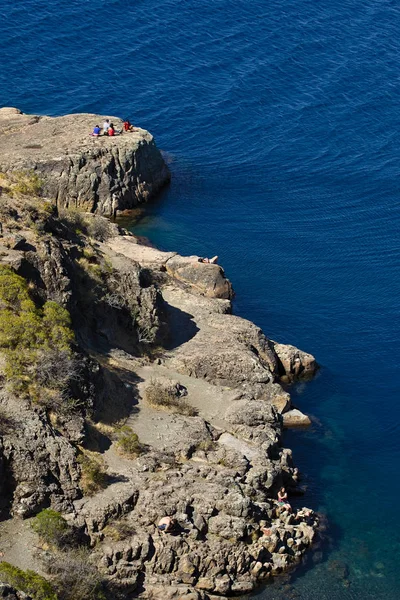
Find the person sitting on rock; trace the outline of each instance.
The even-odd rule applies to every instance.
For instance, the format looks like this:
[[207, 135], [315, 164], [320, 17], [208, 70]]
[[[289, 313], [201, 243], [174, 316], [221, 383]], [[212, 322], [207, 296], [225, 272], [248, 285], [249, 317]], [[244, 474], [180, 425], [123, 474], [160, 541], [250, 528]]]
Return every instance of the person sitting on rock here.
[[110, 123], [110, 125], [108, 129], [108, 136], [114, 136], [116, 132], [115, 131], [114, 124], [112, 123]]
[[134, 131], [135, 128], [133, 126], [128, 119], [125, 119], [123, 123], [123, 131], [128, 132]]
[[278, 505], [286, 510], [290, 511], [291, 510], [291, 506], [287, 501], [287, 495], [286, 491], [284, 487], [282, 487], [278, 492]]
[[157, 526], [158, 530], [162, 532], [163, 534], [168, 533], [174, 530], [176, 523], [176, 522], [172, 517], [166, 516], [162, 518], [161, 518]]
[[90, 135], [94, 137], [99, 137], [101, 130], [99, 125], [96, 125], [93, 130], [93, 131]]
[[199, 258], [199, 262], [209, 264], [216, 264], [218, 260], [218, 256], [215, 256], [211, 258]]
[[108, 135], [108, 131], [110, 127], [110, 123], [109, 119], [106, 119], [103, 124], [103, 135]]

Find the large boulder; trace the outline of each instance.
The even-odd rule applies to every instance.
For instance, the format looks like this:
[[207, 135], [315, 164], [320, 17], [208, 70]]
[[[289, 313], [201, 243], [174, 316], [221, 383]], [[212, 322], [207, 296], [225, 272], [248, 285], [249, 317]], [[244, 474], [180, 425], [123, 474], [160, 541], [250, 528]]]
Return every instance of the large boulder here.
[[167, 273], [176, 279], [190, 286], [196, 292], [208, 297], [215, 298], [230, 299], [233, 295], [232, 285], [225, 275], [223, 270], [218, 264], [202, 263], [196, 256], [186, 257], [175, 255], [166, 262], [166, 267]]
[[280, 364], [280, 370], [281, 380], [284, 382], [291, 382], [301, 379], [305, 380], [310, 379], [314, 376], [318, 368], [318, 364], [313, 356], [291, 345], [277, 343], [275, 342], [271, 342]]

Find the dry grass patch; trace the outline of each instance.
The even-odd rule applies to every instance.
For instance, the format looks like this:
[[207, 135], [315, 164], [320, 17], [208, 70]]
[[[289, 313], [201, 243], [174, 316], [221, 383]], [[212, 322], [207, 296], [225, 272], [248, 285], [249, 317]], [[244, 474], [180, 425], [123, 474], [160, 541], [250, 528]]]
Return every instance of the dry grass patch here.
[[107, 525], [103, 530], [104, 535], [109, 538], [116, 542], [121, 541], [133, 536], [135, 533], [135, 531], [131, 525], [126, 521], [122, 520], [113, 522]]
[[15, 170], [6, 174], [2, 173], [0, 175], [0, 183], [6, 193], [11, 196], [20, 195], [38, 196], [40, 193], [43, 186], [43, 181], [34, 170], [20, 170], [22, 171]]
[[198, 414], [196, 409], [187, 403], [182, 397], [178, 395], [176, 383], [172, 382], [166, 382], [158, 380], [151, 380], [145, 389], [145, 400], [154, 408], [168, 410], [175, 413], [190, 416], [195, 416]]

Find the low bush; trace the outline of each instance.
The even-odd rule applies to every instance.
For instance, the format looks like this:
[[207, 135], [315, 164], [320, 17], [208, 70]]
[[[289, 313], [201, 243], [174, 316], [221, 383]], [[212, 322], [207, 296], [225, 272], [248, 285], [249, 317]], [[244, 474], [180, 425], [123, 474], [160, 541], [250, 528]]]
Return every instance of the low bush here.
[[82, 490], [85, 495], [92, 495], [101, 489], [104, 489], [107, 485], [107, 479], [106, 468], [104, 460], [101, 456], [95, 454], [88, 451], [86, 451], [80, 455], [78, 460], [81, 465], [81, 482], [80, 482]]
[[42, 179], [32, 169], [27, 171], [13, 171], [8, 173], [7, 177], [10, 183], [8, 193], [12, 195], [18, 194], [23, 195], [31, 195], [36, 196], [40, 194], [43, 184]]
[[143, 447], [139, 440], [138, 435], [133, 431], [131, 427], [125, 425], [118, 430], [118, 435], [117, 448], [120, 453], [125, 454], [131, 456], [136, 456], [140, 455], [143, 451]]
[[24, 571], [6, 562], [0, 562], [0, 580], [24, 592], [30, 596], [35, 600], [58, 600], [57, 595], [52, 584], [37, 573], [30, 570]]
[[43, 541], [50, 545], [54, 545], [58, 547], [63, 547], [69, 542], [71, 535], [71, 528], [61, 514], [51, 509], [48, 508], [41, 511], [37, 516], [32, 519], [31, 524], [32, 529], [36, 532]]
[[46, 302], [42, 308], [37, 308], [30, 296], [28, 282], [6, 266], [0, 264], [0, 347], [5, 357], [4, 375], [12, 390], [33, 400], [50, 404], [60, 399], [75, 369], [71, 346], [74, 336], [68, 311], [53, 301]]
[[108, 240], [112, 234], [110, 222], [104, 217], [95, 215], [87, 219], [86, 224], [87, 232], [89, 236], [99, 241], [104, 242]]
[[103, 580], [100, 574], [96, 568], [90, 561], [90, 553], [85, 549], [80, 549], [58, 554], [52, 556], [48, 563], [48, 571], [52, 576], [59, 600], [105, 600]]
[[86, 233], [86, 222], [84, 214], [80, 211], [74, 208], [68, 209], [59, 209], [59, 218], [67, 228], [77, 234]]
[[149, 404], [156, 408], [162, 408], [167, 409], [173, 412], [189, 416], [193, 416], [197, 415], [197, 410], [191, 406], [181, 397], [177, 395], [175, 386], [165, 384], [162, 382], [156, 380], [152, 380], [147, 386], [145, 390], [145, 398]]
[[103, 270], [101, 265], [83, 256], [78, 261], [79, 266], [81, 267], [85, 274], [95, 281], [97, 283], [102, 283], [104, 277]]

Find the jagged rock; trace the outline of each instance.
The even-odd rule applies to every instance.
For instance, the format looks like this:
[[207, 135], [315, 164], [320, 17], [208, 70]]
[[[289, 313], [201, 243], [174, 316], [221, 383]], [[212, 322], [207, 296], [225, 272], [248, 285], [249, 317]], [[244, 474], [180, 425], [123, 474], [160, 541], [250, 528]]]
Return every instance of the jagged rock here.
[[227, 410], [225, 414], [226, 418], [230, 423], [237, 424], [247, 425], [251, 427], [268, 423], [273, 425], [277, 425], [277, 420], [276, 415], [271, 405], [266, 403], [266, 402], [254, 400], [250, 401], [244, 400], [239, 400], [231, 405]]
[[104, 494], [99, 498], [95, 497], [85, 498], [76, 501], [73, 508], [74, 512], [70, 515], [69, 519], [73, 524], [79, 528], [84, 527], [86, 533], [95, 541], [97, 536], [111, 520], [118, 518], [133, 510], [139, 495], [138, 489], [132, 489], [132, 482], [127, 483], [123, 482], [117, 482], [106, 489]]
[[4, 245], [8, 248], [12, 250], [19, 250], [23, 249], [26, 243], [26, 239], [24, 236], [17, 234], [13, 234], [15, 235], [9, 235], [4, 237], [2, 241]]
[[[245, 457], [248, 462], [260, 456], [260, 452], [258, 448], [249, 444], [243, 440], [239, 439], [228, 432], [224, 432], [218, 439], [218, 444], [221, 444], [235, 451], [235, 454], [239, 454], [239, 456]], [[234, 459], [237, 465], [238, 461], [238, 457], [235, 455]]]
[[220, 514], [209, 519], [209, 532], [229, 540], [230, 539], [237, 541], [243, 539], [247, 533], [248, 527], [245, 518], [235, 517], [228, 515]]
[[49, 423], [43, 411], [34, 411], [22, 402], [2, 394], [2, 403], [6, 404], [8, 413], [13, 422], [13, 426], [3, 435], [3, 459], [6, 470], [7, 494], [12, 495], [11, 502], [11, 514], [24, 518], [34, 514], [50, 504], [56, 510], [69, 512], [72, 507], [72, 501], [80, 495], [78, 482], [79, 478], [79, 469], [76, 459], [76, 450], [67, 440], [58, 434]]
[[[53, 118], [24, 114], [15, 109], [3, 108], [0, 112], [0, 170], [4, 172], [34, 169], [43, 180], [43, 194], [57, 201], [58, 206], [75, 207], [92, 212], [109, 215], [132, 207], [151, 198], [170, 178], [169, 171], [150, 133], [142, 129], [113, 137], [103, 136], [96, 138], [89, 136], [96, 123], [102, 124], [104, 117], [92, 114], [77, 114]], [[117, 117], [111, 118], [117, 128], [121, 127], [121, 121]]]
[[23, 262], [17, 271], [21, 276], [25, 277], [34, 283], [44, 299], [52, 300], [71, 310], [72, 290], [71, 280], [73, 269], [73, 257], [71, 257], [67, 248], [65, 248], [62, 241], [54, 237], [48, 237], [39, 240], [37, 248], [26, 253]]
[[272, 405], [278, 413], [282, 414], [286, 412], [290, 408], [291, 404], [290, 395], [287, 393], [282, 393], [272, 397], [271, 402]]
[[289, 345], [272, 342], [275, 353], [279, 357], [281, 380], [290, 382], [300, 379], [309, 379], [314, 375], [318, 368], [315, 358], [310, 354], [304, 352], [293, 346]]

